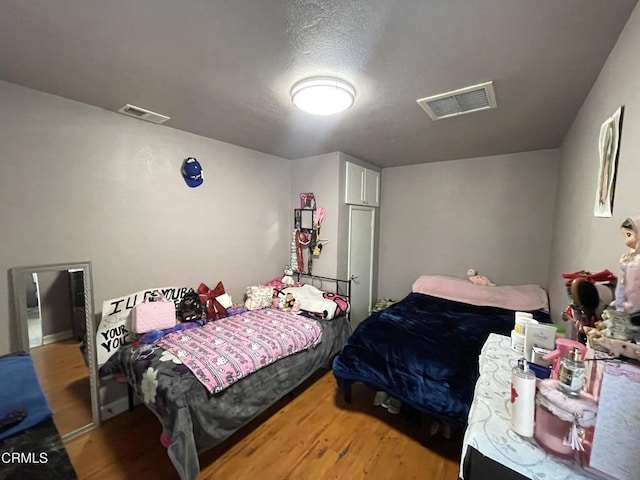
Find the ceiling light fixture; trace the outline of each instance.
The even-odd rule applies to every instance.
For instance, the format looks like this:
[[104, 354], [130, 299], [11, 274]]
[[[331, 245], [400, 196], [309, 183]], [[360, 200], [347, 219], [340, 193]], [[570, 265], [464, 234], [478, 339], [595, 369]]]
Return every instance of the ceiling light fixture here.
[[330, 115], [341, 112], [349, 108], [353, 105], [355, 97], [355, 90], [351, 85], [341, 80], [335, 78], [321, 77], [317, 77], [303, 80], [294, 85], [291, 92], [292, 102], [298, 108], [306, 112], [316, 115]]

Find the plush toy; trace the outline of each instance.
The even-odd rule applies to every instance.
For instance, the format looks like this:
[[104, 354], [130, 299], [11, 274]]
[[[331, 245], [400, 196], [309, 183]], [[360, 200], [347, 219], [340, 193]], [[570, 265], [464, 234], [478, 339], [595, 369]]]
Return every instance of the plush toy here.
[[301, 311], [301, 306], [300, 302], [296, 301], [292, 293], [288, 293], [283, 297], [274, 298], [274, 306], [276, 301], [278, 303], [277, 307], [281, 310], [295, 314], [299, 314]]
[[292, 310], [295, 303], [295, 299], [293, 295], [291, 293], [287, 293], [284, 298], [283, 300], [283, 304], [282, 309], [289, 312]]
[[293, 286], [294, 284], [294, 280], [292, 276], [293, 272], [293, 270], [288, 264], [284, 269], [284, 275], [281, 280], [282, 283], [286, 285]]
[[472, 283], [485, 286], [495, 286], [495, 283], [491, 282], [488, 277], [483, 275], [479, 275], [475, 269], [471, 268], [466, 271], [469, 279]]

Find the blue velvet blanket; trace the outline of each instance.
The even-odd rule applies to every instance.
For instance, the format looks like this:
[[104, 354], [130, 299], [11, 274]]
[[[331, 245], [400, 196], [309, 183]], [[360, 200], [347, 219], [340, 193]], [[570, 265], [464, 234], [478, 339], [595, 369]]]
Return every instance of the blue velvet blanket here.
[[[478, 355], [490, 332], [509, 335], [514, 325], [514, 311], [493, 307], [471, 305], [416, 293], [411, 293], [401, 301], [379, 312], [374, 313], [359, 325], [333, 363], [334, 374], [341, 388], [354, 381], [362, 382], [377, 390], [382, 390], [414, 408], [451, 423], [462, 425], [466, 423], [475, 385], [478, 375]], [[542, 312], [532, 312], [538, 321], [550, 322], [549, 314]]]

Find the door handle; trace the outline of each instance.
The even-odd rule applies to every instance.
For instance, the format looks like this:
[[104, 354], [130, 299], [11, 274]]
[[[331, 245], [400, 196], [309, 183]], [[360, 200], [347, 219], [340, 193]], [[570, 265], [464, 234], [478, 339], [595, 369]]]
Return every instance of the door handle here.
[[355, 275], [351, 275], [350, 280], [355, 281], [353, 282], [357, 282], [359, 278], [359, 277]]

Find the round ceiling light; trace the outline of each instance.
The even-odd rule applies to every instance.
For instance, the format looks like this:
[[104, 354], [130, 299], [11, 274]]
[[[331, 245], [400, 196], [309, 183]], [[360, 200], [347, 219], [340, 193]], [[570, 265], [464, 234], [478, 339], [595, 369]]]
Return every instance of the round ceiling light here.
[[355, 90], [351, 85], [341, 80], [333, 78], [320, 77], [303, 80], [294, 85], [291, 92], [292, 102], [298, 108], [306, 112], [317, 115], [329, 115], [341, 112], [349, 108], [353, 105], [355, 97]]

